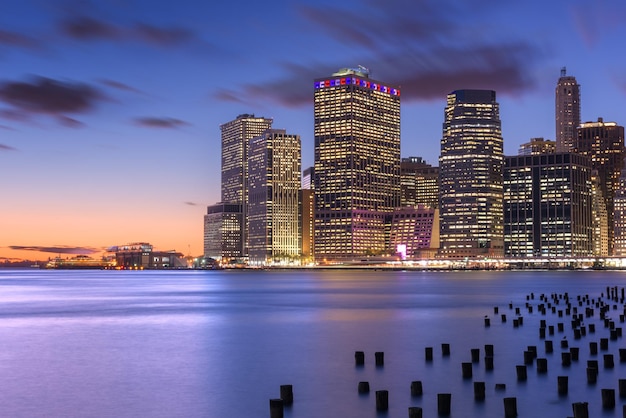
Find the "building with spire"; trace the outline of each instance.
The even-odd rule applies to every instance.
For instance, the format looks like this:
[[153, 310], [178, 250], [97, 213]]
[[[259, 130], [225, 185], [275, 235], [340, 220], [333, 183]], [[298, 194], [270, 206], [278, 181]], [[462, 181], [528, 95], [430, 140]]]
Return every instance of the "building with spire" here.
[[570, 152], [576, 137], [576, 129], [581, 121], [580, 86], [576, 81], [575, 77], [566, 75], [566, 68], [563, 67], [555, 90], [556, 130], [556, 135], [555, 139], [557, 152]]
[[386, 240], [386, 218], [400, 203], [400, 88], [372, 79], [367, 68], [360, 67], [355, 69], [342, 69], [329, 77], [314, 80], [314, 139], [315, 251], [316, 261], [361, 258], [365, 256], [388, 252]]
[[496, 92], [491, 90], [458, 90], [450, 93], [447, 97], [439, 163], [440, 182], [440, 255], [447, 258], [500, 257], [504, 256], [503, 225], [503, 142], [499, 112], [499, 105], [496, 99]]

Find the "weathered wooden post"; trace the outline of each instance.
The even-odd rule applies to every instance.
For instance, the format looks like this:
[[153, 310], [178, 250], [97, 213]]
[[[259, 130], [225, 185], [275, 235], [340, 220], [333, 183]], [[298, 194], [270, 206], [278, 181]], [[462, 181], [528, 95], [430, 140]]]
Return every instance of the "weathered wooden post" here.
[[293, 404], [293, 389], [292, 385], [281, 385], [280, 388], [280, 397], [283, 401], [284, 405], [289, 405]]
[[433, 361], [433, 347], [425, 347], [425, 360], [429, 362]]
[[473, 363], [477, 363], [479, 362], [480, 350], [479, 348], [473, 348], [469, 351], [471, 351], [471, 359]]
[[588, 411], [588, 403], [586, 402], [578, 402], [572, 404], [574, 417], [572, 418], [589, 418]]
[[376, 366], [381, 367], [384, 365], [384, 352], [375, 352], [375, 362]]
[[442, 343], [441, 347], [442, 349], [442, 356], [450, 356], [450, 344], [448, 343]]
[[545, 340], [545, 352], [548, 353], [552, 353], [553, 351], [553, 341], [551, 340]]
[[626, 379], [619, 379], [618, 382], [619, 397], [621, 398], [625, 398], [626, 396]]
[[270, 410], [270, 418], [283, 418], [283, 414], [284, 408], [282, 399], [271, 399], [269, 400]]
[[408, 410], [409, 414], [409, 418], [422, 418], [423, 414], [422, 413], [422, 408], [420, 407], [409, 407]]
[[388, 409], [388, 391], [386, 390], [379, 390], [375, 392], [376, 396], [376, 410], [379, 411], [387, 411]]
[[578, 361], [579, 359], [579, 347], [570, 347], [571, 360], [574, 361]]
[[485, 395], [486, 387], [485, 382], [474, 382], [474, 397], [476, 401], [481, 401], [485, 399]]
[[423, 394], [423, 390], [422, 383], [421, 381], [413, 381], [410, 386], [411, 392], [411, 396], [415, 397], [420, 396]]
[[604, 360], [604, 368], [606, 369], [610, 369], [614, 368], [614, 359], [612, 354], [604, 354], [603, 358]]
[[516, 366], [516, 370], [517, 380], [520, 381], [526, 381], [527, 379], [527, 369], [526, 365], [518, 365]]
[[568, 392], [568, 376], [558, 376], [557, 379], [557, 390], [559, 395], [566, 395]]
[[512, 418], [517, 416], [517, 407], [516, 398], [514, 397], [506, 397], [508, 398], [504, 398], [504, 402], [505, 418]]
[[492, 356], [485, 356], [484, 360], [485, 362], [485, 370], [490, 371], [494, 369], [494, 357]]
[[365, 361], [365, 355], [363, 351], [356, 351], [355, 354], [355, 363], [357, 366], [361, 366], [364, 365]]
[[365, 381], [361, 381], [358, 385], [358, 393], [362, 394], [371, 392], [370, 391], [370, 387], [369, 382]]
[[472, 377], [472, 363], [470, 362], [463, 362], [462, 365], [462, 375], [464, 379], [468, 379]]
[[450, 415], [451, 407], [451, 396], [453, 396], [449, 393], [440, 393], [437, 395], [438, 405], [438, 414], [441, 415], [446, 415], [444, 416]]
[[547, 373], [548, 369], [548, 363], [546, 358], [538, 358], [537, 361], [537, 373], [542, 374], [543, 374]]
[[602, 403], [603, 410], [604, 409], [614, 409], [615, 407], [615, 390], [613, 389], [601, 389]]

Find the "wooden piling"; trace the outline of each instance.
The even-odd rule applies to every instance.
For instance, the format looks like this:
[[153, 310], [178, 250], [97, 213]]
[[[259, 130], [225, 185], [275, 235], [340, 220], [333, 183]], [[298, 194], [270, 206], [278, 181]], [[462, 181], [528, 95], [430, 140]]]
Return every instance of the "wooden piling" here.
[[423, 392], [422, 382], [420, 381], [412, 381], [411, 384], [410, 388], [411, 392], [411, 396], [415, 397], [420, 396], [422, 396]]
[[280, 388], [280, 397], [283, 401], [284, 405], [289, 405], [293, 404], [293, 386], [289, 384], [290, 385], [281, 385]]
[[422, 418], [423, 414], [421, 413], [423, 412], [421, 407], [409, 407], [408, 410], [408, 414], [409, 418]]
[[369, 382], [365, 381], [362, 381], [358, 383], [358, 393], [362, 394], [369, 393], [370, 391], [370, 387]]
[[604, 368], [607, 369], [613, 369], [614, 367], [614, 358], [612, 354], [604, 354], [603, 358], [604, 362]]
[[429, 362], [432, 361], [433, 361], [433, 347], [425, 347], [425, 360]]
[[571, 360], [574, 361], [578, 361], [579, 359], [579, 347], [570, 347]]
[[453, 396], [449, 393], [440, 393], [437, 395], [438, 409], [438, 413], [439, 415], [443, 415], [445, 416], [450, 415], [451, 407], [451, 396]]
[[568, 376], [558, 376], [557, 379], [557, 391], [559, 395], [566, 395], [568, 392]]
[[597, 355], [598, 351], [598, 343], [596, 342], [590, 342], [589, 345], [590, 351], [590, 355]]
[[481, 401], [485, 399], [485, 397], [486, 387], [485, 382], [474, 382], [473, 387], [474, 385], [474, 399], [477, 401]]
[[587, 367], [586, 369], [587, 383], [590, 384], [594, 384], [597, 382], [597, 378], [598, 372], [597, 368], [591, 367]]
[[527, 379], [527, 366], [525, 365], [517, 365], [516, 368], [517, 381], [526, 381]]
[[537, 358], [537, 373], [542, 374], [543, 374], [547, 373], [548, 369], [548, 363], [546, 358]]
[[569, 352], [562, 352], [561, 355], [562, 366], [567, 367], [569, 367], [571, 364], [571, 353]]
[[615, 391], [614, 389], [610, 389], [604, 388], [606, 389], [601, 389], [602, 403], [603, 410], [604, 409], [614, 409], [615, 407]]
[[588, 403], [586, 402], [578, 402], [572, 404], [574, 418], [589, 418], [588, 411]]
[[619, 379], [618, 381], [618, 385], [619, 397], [622, 398], [626, 398], [626, 379]]
[[517, 407], [516, 398], [514, 397], [506, 397], [508, 398], [504, 398], [504, 402], [505, 418], [512, 418], [517, 416]]
[[386, 390], [379, 390], [375, 392], [376, 396], [376, 410], [379, 411], [387, 411], [388, 409], [388, 391]]
[[355, 363], [357, 366], [361, 366], [364, 365], [365, 361], [365, 355], [363, 351], [356, 351], [355, 354]]
[[548, 353], [552, 353], [553, 351], [553, 341], [551, 340], [545, 340], [544, 342], [545, 348], [545, 352]]
[[494, 348], [493, 344], [485, 344], [484, 348], [486, 357], [487, 356], [489, 356], [493, 357], [494, 353]]
[[494, 369], [494, 358], [491, 356], [485, 356], [484, 360], [485, 364], [485, 370], [490, 371]]
[[376, 366], [381, 367], [384, 365], [384, 352], [375, 352], [375, 362]]
[[476, 348], [474, 348], [470, 350], [471, 354], [471, 359], [473, 363], [479, 363], [480, 353], [480, 349]]
[[283, 400], [281, 399], [271, 399], [269, 400], [270, 412], [270, 418], [283, 418], [284, 411], [284, 407]]
[[442, 343], [441, 345], [442, 351], [442, 355], [445, 356], [450, 356], [450, 344], [448, 343]]
[[462, 365], [462, 375], [464, 379], [468, 379], [472, 377], [472, 363], [470, 362], [463, 362]]

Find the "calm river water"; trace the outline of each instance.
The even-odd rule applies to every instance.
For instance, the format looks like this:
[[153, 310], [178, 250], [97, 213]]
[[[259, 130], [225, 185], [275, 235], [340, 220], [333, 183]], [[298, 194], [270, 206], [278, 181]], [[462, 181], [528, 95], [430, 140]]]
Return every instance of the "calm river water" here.
[[[576, 340], [571, 326], [571, 316], [537, 312], [540, 295], [567, 294], [577, 307], [576, 295], [598, 299], [608, 286], [626, 287], [626, 272], [592, 271], [498, 272], [304, 271], [58, 271], [0, 269], [0, 417], [193, 417], [269, 418], [269, 400], [280, 396], [280, 385], [293, 384], [294, 404], [286, 408], [283, 416], [297, 418], [408, 417], [408, 406], [422, 406], [424, 418], [438, 416], [437, 393], [452, 393], [451, 417], [504, 417], [504, 397], [516, 397], [518, 417], [573, 417], [572, 402], [588, 402], [589, 417], [621, 416], [624, 400], [619, 397], [618, 380], [626, 377], [626, 363], [619, 363], [618, 348], [626, 346], [624, 337], [610, 341], [608, 350], [590, 354], [589, 343], [611, 335], [598, 313], [584, 320], [584, 325], [596, 324], [596, 331]], [[516, 365], [524, 364], [524, 353], [529, 345], [537, 346], [538, 356], [548, 359], [548, 373], [537, 374], [535, 363], [528, 366], [527, 381], [517, 382]], [[554, 341], [554, 353], [547, 353], [538, 330], [542, 319], [555, 328], [563, 321], [565, 330], [545, 337]], [[569, 366], [561, 365], [561, 339], [580, 349], [580, 358]], [[462, 363], [471, 361], [470, 349], [480, 348], [480, 361], [473, 365], [473, 378], [462, 378]], [[586, 369], [589, 358], [600, 361], [597, 384], [587, 384]], [[616, 409], [602, 409], [601, 389], [615, 389]], [[376, 411], [376, 390], [389, 390], [389, 411]], [[494, 344], [494, 370], [485, 370], [484, 344]], [[623, 304], [612, 301], [608, 315], [619, 328]], [[474, 401], [473, 381], [486, 382], [485, 401]], [[557, 376], [569, 376], [569, 393], [557, 395]], [[423, 396], [411, 397], [410, 383], [422, 380]], [[603, 368], [603, 354], [615, 355], [615, 368]], [[365, 366], [355, 367], [355, 351], [365, 351]], [[371, 393], [358, 394], [358, 382], [369, 381]], [[384, 367], [375, 367], [374, 352], [384, 352]], [[523, 324], [514, 328], [515, 307], [520, 307]], [[425, 361], [425, 347], [433, 347], [433, 361]], [[442, 356], [441, 343], [450, 343], [450, 356]], [[495, 390], [496, 383], [506, 384], [506, 390]], [[490, 317], [491, 327], [484, 327], [484, 316]], [[563, 299], [556, 309], [565, 310]], [[526, 300], [532, 291], [536, 299]], [[535, 308], [530, 314], [526, 302]]]

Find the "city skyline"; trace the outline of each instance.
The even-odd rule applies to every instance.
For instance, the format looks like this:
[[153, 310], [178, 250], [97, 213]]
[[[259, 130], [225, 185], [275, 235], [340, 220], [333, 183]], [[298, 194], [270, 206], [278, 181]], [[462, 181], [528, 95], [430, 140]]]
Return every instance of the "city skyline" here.
[[[626, 115], [621, 104], [626, 94], [626, 64], [618, 54], [626, 17], [626, 6], [615, 1], [594, 2], [593, 7], [582, 1], [503, 5], [487, 0], [464, 5], [443, 1], [412, 2], [396, 0], [379, 7], [375, 2], [348, 2], [338, 7], [329, 2], [291, 4], [285, 1], [214, 5], [196, 1], [166, 2], [131, 1], [106, 4], [71, 1], [50, 5], [38, 0], [22, 1], [7, 0], [0, 8], [0, 61], [4, 66], [0, 84], [0, 175], [3, 180], [0, 219], [0, 257], [41, 259], [67, 253], [101, 252], [105, 247], [146, 240], [157, 248], [198, 255], [202, 253], [202, 219], [207, 206], [219, 201], [219, 126], [245, 112], [273, 119], [276, 125], [302, 137], [302, 169], [313, 165], [313, 79], [327, 76], [341, 67], [363, 65], [372, 70], [372, 77], [402, 88], [401, 157], [418, 156], [437, 166], [446, 94], [458, 89], [481, 88], [496, 90], [500, 105], [505, 155], [515, 155], [519, 146], [534, 137], [554, 138], [554, 90], [562, 66], [581, 84], [581, 122], [594, 121], [598, 118], [624, 126]], [[275, 31], [271, 20], [281, 21], [281, 31]], [[50, 252], [21, 251], [23, 247]], [[235, 26], [225, 16], [239, 19]]]

